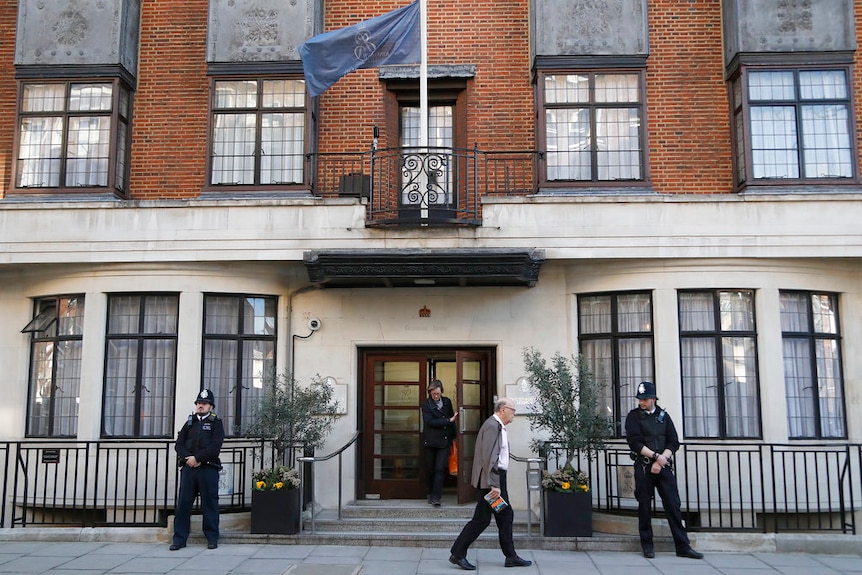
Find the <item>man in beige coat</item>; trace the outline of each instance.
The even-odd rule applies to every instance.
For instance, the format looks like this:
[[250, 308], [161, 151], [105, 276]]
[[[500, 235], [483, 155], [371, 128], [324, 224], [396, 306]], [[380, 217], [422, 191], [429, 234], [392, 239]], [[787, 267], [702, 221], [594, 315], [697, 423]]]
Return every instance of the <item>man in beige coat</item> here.
[[505, 556], [505, 567], [529, 566], [531, 562], [518, 556], [513, 545], [513, 513], [511, 505], [495, 514], [483, 496], [490, 493], [493, 498], [501, 497], [509, 503], [507, 487], [507, 473], [509, 461], [509, 444], [506, 426], [513, 420], [516, 410], [513, 402], [507, 398], [501, 398], [494, 405], [494, 414], [483, 423], [477, 435], [473, 464], [471, 482], [479, 491], [480, 495], [472, 518], [464, 527], [451, 548], [450, 562], [466, 570], [477, 569], [466, 558], [468, 548], [488, 526], [493, 515], [497, 524], [500, 547]]

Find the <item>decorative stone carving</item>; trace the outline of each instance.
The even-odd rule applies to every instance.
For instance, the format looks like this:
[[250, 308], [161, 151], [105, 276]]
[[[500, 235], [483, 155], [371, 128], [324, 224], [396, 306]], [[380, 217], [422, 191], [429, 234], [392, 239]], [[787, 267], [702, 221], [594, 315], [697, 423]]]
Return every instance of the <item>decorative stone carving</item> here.
[[141, 0], [71, 0], [62, 2], [41, 0], [19, 0], [15, 57], [15, 65], [88, 65], [92, 66], [121, 65], [132, 75], [137, 73], [138, 47], [140, 34]]
[[643, 55], [648, 55], [648, 45], [646, 0], [531, 0], [531, 16], [533, 49], [536, 56]]
[[209, 9], [207, 61], [223, 63], [238, 62], [275, 62], [299, 60], [298, 48], [300, 44], [313, 35], [320, 25], [319, 0], [314, 0], [210, 0]]
[[724, 28], [725, 62], [730, 63], [739, 53], [842, 52], [856, 50], [856, 38], [852, 0], [759, 0], [755, 3], [748, 0], [724, 0], [722, 4]]

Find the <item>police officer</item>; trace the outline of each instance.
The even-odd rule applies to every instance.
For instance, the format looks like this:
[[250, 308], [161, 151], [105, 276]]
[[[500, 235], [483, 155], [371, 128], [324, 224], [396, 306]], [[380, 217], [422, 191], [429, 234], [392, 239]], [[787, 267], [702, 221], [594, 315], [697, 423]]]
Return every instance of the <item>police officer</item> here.
[[211, 391], [207, 389], [202, 389], [195, 400], [196, 412], [191, 414], [178, 434], [175, 449], [178, 456], [178, 464], [181, 468], [179, 493], [176, 504], [174, 523], [174, 533], [170, 550], [174, 551], [185, 547], [190, 533], [190, 515], [195, 498], [200, 495], [203, 518], [202, 530], [208, 542], [208, 549], [217, 549], [219, 536], [219, 519], [218, 488], [221, 465], [219, 454], [224, 438], [223, 424], [213, 411], [215, 399]]
[[704, 556], [692, 548], [682, 520], [680, 499], [676, 480], [670, 464], [673, 456], [680, 446], [677, 431], [668, 413], [656, 404], [657, 400], [655, 383], [645, 381], [638, 384], [637, 391], [638, 407], [628, 413], [625, 423], [626, 438], [634, 460], [635, 495], [638, 502], [639, 532], [644, 557], [655, 558], [651, 520], [651, 501], [656, 489], [661, 497], [675, 545], [677, 556], [700, 560]]

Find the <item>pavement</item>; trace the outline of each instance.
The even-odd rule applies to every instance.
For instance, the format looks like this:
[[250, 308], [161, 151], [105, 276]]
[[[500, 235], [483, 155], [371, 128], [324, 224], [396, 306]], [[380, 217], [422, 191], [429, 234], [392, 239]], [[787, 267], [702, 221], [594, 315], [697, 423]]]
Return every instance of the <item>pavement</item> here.
[[[257, 575], [449, 575], [463, 571], [448, 562], [449, 552], [444, 548], [396, 547], [386, 546], [242, 543], [221, 543], [217, 549], [208, 550], [205, 544], [195, 543], [173, 553], [164, 542], [39, 541], [41, 540], [0, 541], [0, 574], [32, 574], [71, 575], [200, 573], [204, 575], [242, 574]], [[646, 559], [638, 553], [615, 551], [580, 551], [524, 550], [518, 553], [533, 562], [532, 566], [505, 569], [503, 556], [498, 549], [470, 549], [467, 559], [479, 568], [475, 572], [482, 575], [502, 574], [517, 575], [626, 575], [636, 570], [638, 575], [705, 575], [709, 574], [766, 575], [773, 573], [811, 575], [862, 574], [862, 552], [842, 554], [785, 551], [707, 552], [704, 561], [679, 558], [672, 552], [659, 552], [654, 559]]]

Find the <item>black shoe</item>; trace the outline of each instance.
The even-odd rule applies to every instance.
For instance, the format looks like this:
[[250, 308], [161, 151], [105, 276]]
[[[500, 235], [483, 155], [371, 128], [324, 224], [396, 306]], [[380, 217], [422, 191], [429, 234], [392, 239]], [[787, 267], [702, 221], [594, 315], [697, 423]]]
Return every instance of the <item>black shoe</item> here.
[[436, 500], [432, 502], [432, 505], [436, 507], [440, 507], [441, 506], [441, 502], [438, 500]]
[[179, 544], [175, 543], [170, 545], [169, 550], [174, 551], [178, 550], [185, 547], [187, 546], [184, 544]]
[[526, 560], [518, 556], [512, 557], [507, 557], [504, 564], [505, 567], [521, 567], [530, 566], [532, 563], [532, 561]]
[[704, 559], [704, 554], [700, 553], [689, 547], [685, 549], [675, 551], [678, 557], [683, 557], [693, 559]]
[[655, 554], [654, 550], [650, 549], [644, 549], [643, 552], [643, 556], [646, 558], [655, 558]]
[[216, 549], [218, 548], [218, 544], [215, 542], [209, 542], [207, 546], [208, 549]]
[[460, 567], [461, 569], [468, 570], [476, 570], [476, 567], [470, 563], [466, 558], [457, 558], [453, 555], [450, 555], [449, 562]]

